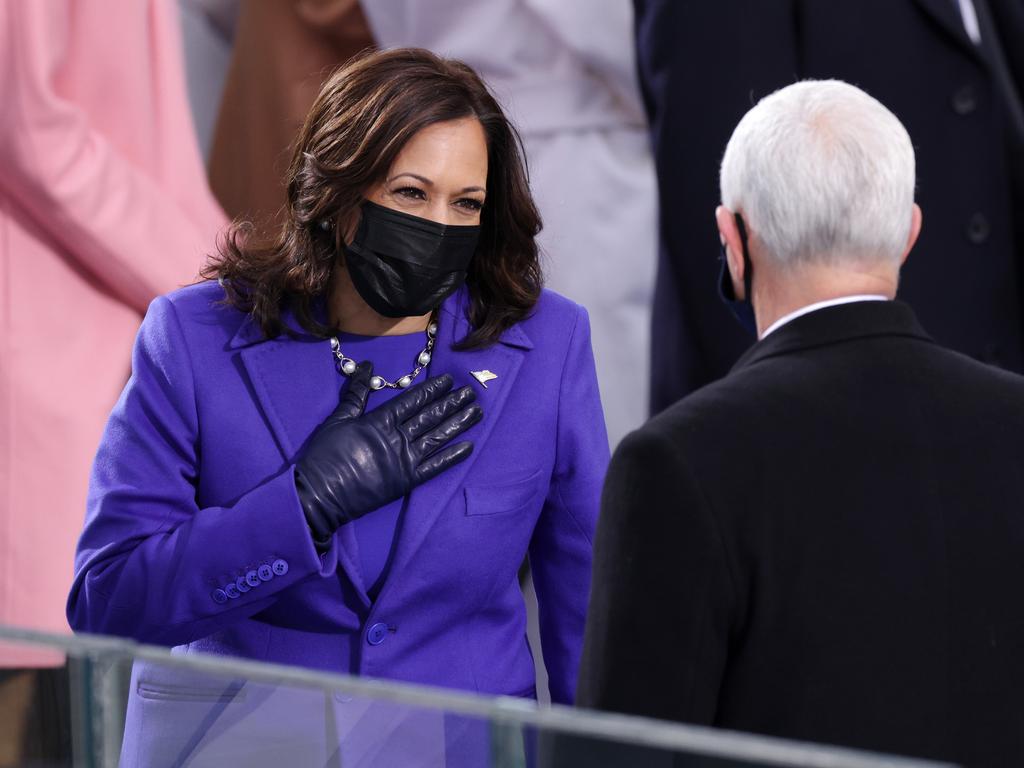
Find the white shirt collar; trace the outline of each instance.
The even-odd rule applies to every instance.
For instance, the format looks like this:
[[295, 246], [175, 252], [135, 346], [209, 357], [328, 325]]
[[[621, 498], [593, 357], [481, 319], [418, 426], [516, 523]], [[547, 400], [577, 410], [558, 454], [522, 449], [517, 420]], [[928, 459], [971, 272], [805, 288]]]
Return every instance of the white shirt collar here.
[[828, 307], [863, 301], [887, 301], [888, 297], [881, 295], [853, 295], [817, 302], [800, 308], [780, 318], [773, 323], [760, 335], [759, 339], [763, 339], [782, 326], [803, 315]]
[[975, 45], [981, 45], [981, 37], [979, 21], [977, 16], [976, 9], [972, 0], [958, 0], [961, 17], [967, 34]]

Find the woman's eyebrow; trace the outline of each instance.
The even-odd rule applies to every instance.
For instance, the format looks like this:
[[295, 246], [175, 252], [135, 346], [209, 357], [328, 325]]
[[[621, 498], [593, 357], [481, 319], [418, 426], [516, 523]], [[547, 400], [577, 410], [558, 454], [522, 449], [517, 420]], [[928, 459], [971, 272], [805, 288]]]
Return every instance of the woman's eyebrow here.
[[406, 176], [413, 178], [428, 186], [433, 186], [433, 181], [418, 174], [407, 172], [403, 172], [391, 177], [386, 180], [390, 183], [390, 182], [401, 177]]
[[[426, 186], [432, 187], [435, 183], [431, 180], [418, 174], [410, 172], [404, 172], [395, 175], [387, 179], [387, 184], [401, 177], [410, 177], [419, 181]], [[486, 193], [486, 188], [478, 186], [468, 186], [455, 193], [458, 194], [465, 194], [471, 192], [482, 192]]]

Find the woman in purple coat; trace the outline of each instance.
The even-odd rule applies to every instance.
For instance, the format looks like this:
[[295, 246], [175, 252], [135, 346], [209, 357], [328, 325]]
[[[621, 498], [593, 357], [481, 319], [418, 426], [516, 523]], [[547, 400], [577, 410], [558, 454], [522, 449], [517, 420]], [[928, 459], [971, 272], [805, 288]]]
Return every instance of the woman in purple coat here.
[[[67, 615], [75, 630], [127, 636], [148, 643], [494, 694], [533, 697], [535, 677], [517, 571], [528, 555], [538, 594], [542, 646], [554, 702], [572, 703], [588, 596], [592, 539], [608, 452], [585, 310], [542, 288], [535, 237], [540, 227], [514, 131], [484, 85], [468, 67], [406, 48], [366, 56], [329, 78], [300, 133], [288, 175], [288, 203], [275, 236], [239, 228], [204, 272], [210, 280], [153, 301], [136, 341], [132, 376], [110, 419], [96, 460]], [[136, 665], [128, 725], [165, 723], [184, 686], [165, 671]]]

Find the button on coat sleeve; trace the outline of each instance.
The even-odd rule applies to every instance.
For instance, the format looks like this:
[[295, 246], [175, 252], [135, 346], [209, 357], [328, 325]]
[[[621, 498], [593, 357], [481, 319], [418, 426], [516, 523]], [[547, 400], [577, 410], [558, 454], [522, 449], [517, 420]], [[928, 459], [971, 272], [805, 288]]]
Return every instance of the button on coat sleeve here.
[[538, 599], [540, 632], [544, 661], [547, 669], [552, 700], [556, 703], [572, 704], [574, 696], [584, 628], [591, 567], [593, 538], [597, 520], [601, 487], [610, 456], [590, 339], [589, 321], [585, 310], [580, 306], [560, 376], [559, 407], [555, 466], [547, 496], [530, 545], [529, 557]]
[[200, 508], [197, 503], [199, 427], [188, 347], [170, 301], [161, 297], [153, 303], [140, 330], [133, 355], [133, 373], [107, 424], [91, 477], [85, 525], [77, 550], [74, 580], [67, 607], [69, 624], [77, 631], [120, 635], [146, 642], [179, 645], [200, 638], [268, 607], [281, 590], [316, 573], [333, 573], [337, 563], [333, 548], [321, 558], [316, 552], [297, 497], [291, 468], [250, 490], [230, 506]]

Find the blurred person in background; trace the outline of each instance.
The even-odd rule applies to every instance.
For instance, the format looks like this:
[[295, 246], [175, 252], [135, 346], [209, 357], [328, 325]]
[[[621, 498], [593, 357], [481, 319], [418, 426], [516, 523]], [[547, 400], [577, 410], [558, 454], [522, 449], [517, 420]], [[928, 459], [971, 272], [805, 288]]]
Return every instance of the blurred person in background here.
[[710, 2], [635, 0], [639, 71], [651, 124], [660, 185], [661, 243], [653, 322], [658, 332], [652, 356], [652, 412], [658, 412], [682, 396], [725, 374], [753, 338], [732, 319], [715, 294], [718, 242], [704, 219], [717, 200], [716, 163], [735, 123], [756, 99], [796, 79], [836, 77], [863, 87], [895, 111], [916, 141], [919, 200], [930, 216], [920, 244], [928, 259], [911, 260], [902, 274], [901, 291], [938, 341], [977, 359], [1017, 371], [1022, 369], [1021, 257], [1024, 234], [1024, 122], [1019, 91], [1024, 78], [1024, 5], [1018, 0], [717, 0]]
[[378, 46], [419, 46], [466, 61], [487, 81], [521, 133], [529, 160], [530, 183], [545, 225], [538, 242], [544, 254], [547, 285], [588, 308], [593, 328], [594, 351], [611, 446], [642, 423], [647, 413], [651, 334], [650, 321], [657, 249], [657, 194], [655, 174], [636, 77], [630, 4], [621, 0], [490, 0], [480, 3], [457, 0], [373, 0], [362, 7]]
[[[231, 57], [239, 13], [238, 0], [178, 0], [181, 20], [181, 32], [186, 74], [186, 84], [198, 142], [204, 159], [209, 158], [213, 135]], [[273, 7], [280, 3], [264, 4]]]
[[895, 300], [902, 267], [921, 230], [922, 214], [914, 201], [915, 163], [911, 138], [894, 114], [863, 91], [835, 80], [791, 84], [759, 102], [738, 124], [721, 161], [721, 205], [715, 211], [729, 291], [760, 339], [724, 377], [670, 407], [623, 441], [609, 469], [594, 557], [594, 579], [577, 703], [581, 706], [977, 766], [1020, 766], [1024, 760], [1024, 602], [1024, 520], [1018, 503], [1024, 493], [1024, 378], [947, 349], [928, 336], [909, 305]]
[[[152, 298], [194, 279], [224, 220], [206, 185], [185, 94], [178, 24], [172, 4], [158, 0], [127, 3], [112, 14], [105, 4], [82, 0], [0, 1], [0, 269], [0, 623], [60, 632], [68, 629], [63, 609], [72, 574], [74, 546], [80, 529], [90, 467], [106, 418], [129, 374], [130, 349], [142, 315]], [[0, 727], [19, 730], [19, 711], [37, 728], [61, 724], [63, 671], [48, 673], [0, 673], [0, 711], [13, 714]], [[46, 662], [5, 652], [0, 666], [28, 668]], [[23, 758], [38, 757], [46, 738], [30, 735]], [[34, 710], [18, 703], [31, 693], [34, 679], [39, 685]]]
[[[288, 202], [283, 226], [266, 240], [242, 224], [204, 273], [211, 279], [154, 301], [134, 347], [133, 374], [111, 417], [96, 460], [67, 614], [74, 628], [200, 651], [488, 693], [535, 698], [535, 676], [516, 571], [529, 554], [540, 603], [541, 637], [554, 700], [572, 703], [590, 579], [591, 544], [608, 451], [585, 309], [543, 288], [536, 238], [540, 226], [515, 132], [483, 82], [466, 66], [417, 49], [400, 49], [355, 60], [328, 79], [299, 135], [287, 178]], [[188, 685], [172, 670], [140, 662], [134, 670], [124, 759], [148, 765], [163, 755], [191, 754], [241, 718], [263, 725], [244, 748], [279, 739], [308, 746], [307, 759], [323, 761], [336, 747], [322, 734], [351, 732], [354, 708], [323, 706], [264, 721], [258, 689], [241, 686], [225, 699], [216, 682]], [[403, 765], [423, 744], [393, 735], [379, 764]], [[435, 748], [464, 758], [464, 728], [446, 729]], [[364, 741], [382, 737], [367, 721]], [[297, 739], [295, 732], [321, 734], [318, 740]], [[487, 739], [485, 723], [467, 728]]]
[[[374, 43], [358, 0], [276, 0], [272, 2], [244, 2], [239, 4], [230, 62], [222, 93], [209, 158], [210, 187], [230, 216], [277, 225], [286, 201], [285, 182], [292, 148], [298, 132], [324, 81], [333, 70]], [[201, 0], [208, 7], [214, 0]]]

